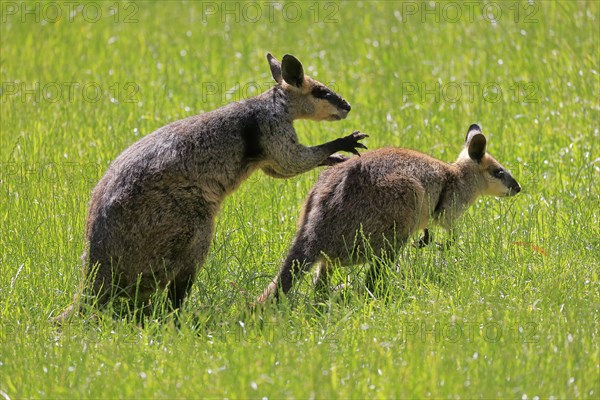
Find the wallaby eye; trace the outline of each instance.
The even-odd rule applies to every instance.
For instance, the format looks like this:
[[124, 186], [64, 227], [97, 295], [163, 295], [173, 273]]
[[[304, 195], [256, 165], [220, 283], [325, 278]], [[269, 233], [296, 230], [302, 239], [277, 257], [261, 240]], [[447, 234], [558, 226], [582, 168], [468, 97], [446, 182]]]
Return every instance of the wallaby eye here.
[[493, 176], [498, 179], [502, 179], [504, 177], [505, 171], [501, 169], [498, 169], [493, 172]]
[[328, 89], [322, 86], [316, 86], [312, 91], [312, 95], [316, 98], [322, 99], [326, 99], [332, 96], [332, 92]]

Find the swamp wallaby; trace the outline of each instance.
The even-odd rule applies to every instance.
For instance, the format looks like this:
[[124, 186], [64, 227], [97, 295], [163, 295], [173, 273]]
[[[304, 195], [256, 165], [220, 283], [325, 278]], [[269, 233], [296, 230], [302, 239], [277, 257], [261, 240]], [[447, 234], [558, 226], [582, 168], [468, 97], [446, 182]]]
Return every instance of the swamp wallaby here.
[[[510, 173], [491, 156], [486, 153], [486, 139], [478, 125], [471, 125], [466, 136], [464, 147], [455, 163], [449, 164], [414, 150], [387, 148], [371, 151], [330, 168], [322, 173], [308, 196], [294, 241], [279, 273], [256, 301], [261, 303], [272, 297], [277, 297], [280, 290], [287, 293], [301, 273], [308, 271], [314, 263], [318, 263], [317, 286], [327, 287], [330, 268], [333, 263], [348, 264], [365, 261], [365, 248], [369, 247], [376, 256], [392, 251], [405, 244], [411, 235], [435, 223], [447, 229], [480, 195], [512, 196], [522, 189]], [[367, 288], [371, 291], [378, 271], [371, 268], [367, 275]]]
[[[357, 131], [345, 137], [313, 147], [307, 147], [299, 143], [293, 124], [295, 119], [304, 119], [336, 121], [345, 118], [352, 107], [343, 98], [321, 83], [305, 75], [301, 62], [291, 55], [285, 55], [281, 63], [268, 53], [267, 58], [276, 85], [258, 96], [224, 106], [216, 110], [171, 123], [143, 138], [121, 153], [110, 166], [93, 191], [86, 224], [86, 251], [84, 255], [85, 295], [102, 306], [112, 297], [123, 296], [143, 306], [155, 291], [166, 289], [173, 308], [179, 308], [189, 291], [198, 270], [205, 261], [213, 235], [214, 220], [223, 200], [257, 169], [277, 178], [293, 177], [321, 165], [332, 165], [347, 159], [343, 155], [331, 155], [339, 150], [358, 154], [356, 148], [367, 148], [359, 142], [365, 135]], [[73, 311], [74, 306], [63, 314], [62, 319]]]

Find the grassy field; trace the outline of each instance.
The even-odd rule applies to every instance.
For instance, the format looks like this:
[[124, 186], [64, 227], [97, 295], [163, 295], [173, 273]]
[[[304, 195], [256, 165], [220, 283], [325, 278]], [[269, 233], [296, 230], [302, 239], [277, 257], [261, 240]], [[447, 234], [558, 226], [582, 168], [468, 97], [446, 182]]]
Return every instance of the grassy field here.
[[[596, 1], [474, 2], [192, 2], [1, 2], [0, 74], [2, 83], [0, 120], [0, 399], [35, 398], [450, 398], [597, 398], [600, 394], [600, 110], [599, 6]], [[85, 216], [91, 190], [109, 164], [128, 145], [169, 122], [254, 95], [273, 84], [264, 54], [269, 51], [279, 58], [290, 52], [302, 61], [308, 74], [331, 86], [354, 106], [348, 119], [338, 123], [296, 122], [301, 142], [315, 145], [358, 129], [371, 135], [365, 143], [372, 149], [390, 145], [414, 148], [451, 162], [456, 158], [470, 123], [480, 123], [489, 141], [489, 152], [511, 170], [524, 189], [511, 199], [482, 198], [458, 224], [456, 245], [448, 250], [407, 248], [390, 267], [388, 295], [371, 300], [362, 283], [365, 265], [338, 269], [334, 280], [354, 283], [322, 304], [316, 301], [308, 278], [288, 300], [251, 315], [247, 306], [276, 272], [293, 236], [301, 205], [319, 171], [280, 181], [256, 172], [222, 207], [210, 256], [182, 313], [180, 330], [170, 321], [147, 320], [145, 326], [107, 316], [98, 321], [79, 318], [60, 328], [47, 321], [70, 303], [79, 283]]]

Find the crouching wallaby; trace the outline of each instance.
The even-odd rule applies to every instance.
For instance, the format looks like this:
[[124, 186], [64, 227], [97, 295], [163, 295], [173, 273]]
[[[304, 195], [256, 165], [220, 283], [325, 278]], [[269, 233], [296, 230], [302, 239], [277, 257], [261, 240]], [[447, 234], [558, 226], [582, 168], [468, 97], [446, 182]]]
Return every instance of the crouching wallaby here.
[[[331, 155], [339, 150], [358, 154], [357, 148], [367, 148], [358, 141], [368, 136], [357, 131], [345, 137], [313, 147], [307, 147], [299, 143], [292, 122], [297, 119], [327, 120], [331, 121], [345, 119], [351, 108], [350, 104], [326, 86], [304, 74], [302, 64], [293, 56], [285, 54], [281, 63], [270, 54], [266, 55], [276, 86], [256, 97], [233, 103], [213, 111], [171, 123], [136, 142], [117, 157], [93, 191], [86, 224], [86, 250], [84, 254], [85, 296], [102, 305], [117, 295], [134, 300], [137, 305], [144, 305], [155, 291], [166, 289], [173, 308], [179, 308], [189, 291], [198, 270], [206, 258], [213, 234], [214, 219], [224, 198], [238, 187], [255, 170], [260, 169], [268, 175], [279, 178], [293, 177], [321, 165], [332, 165], [345, 160], [344, 155]], [[73, 306], [56, 319], [65, 319], [77, 305]]]
[[[411, 235], [426, 228], [432, 223], [436, 223], [447, 229], [480, 195], [512, 196], [522, 189], [510, 173], [491, 156], [486, 153], [486, 139], [477, 125], [470, 125], [463, 149], [456, 162], [449, 164], [414, 150], [389, 148], [367, 152], [323, 172], [308, 196], [294, 241], [279, 273], [256, 301], [261, 303], [272, 297], [278, 297], [279, 291], [288, 292], [299, 275], [309, 270], [313, 264], [318, 263], [317, 286], [327, 287], [331, 263], [347, 264], [365, 261], [365, 249], [369, 248], [376, 257], [405, 245]], [[372, 267], [367, 274], [367, 289], [372, 290], [378, 271]]]

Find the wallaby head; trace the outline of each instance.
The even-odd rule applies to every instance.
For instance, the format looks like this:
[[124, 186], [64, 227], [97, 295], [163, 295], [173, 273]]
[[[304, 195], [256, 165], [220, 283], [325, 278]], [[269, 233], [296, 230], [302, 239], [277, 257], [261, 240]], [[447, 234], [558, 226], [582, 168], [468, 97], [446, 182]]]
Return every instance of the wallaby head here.
[[277, 83], [288, 94], [292, 111], [295, 119], [309, 119], [318, 121], [327, 120], [333, 121], [345, 119], [351, 108], [350, 104], [339, 95], [329, 88], [320, 82], [304, 74], [304, 70], [302, 65], [298, 59], [291, 55], [286, 54], [280, 62], [268, 52], [267, 57], [273, 77]]
[[487, 140], [478, 125], [474, 124], [469, 127], [462, 152], [460, 154], [456, 164], [464, 168], [468, 168], [474, 170], [480, 179], [478, 179], [479, 190], [482, 195], [490, 195], [498, 197], [512, 196], [520, 192], [521, 187], [508, 170], [489, 154], [486, 151]]

